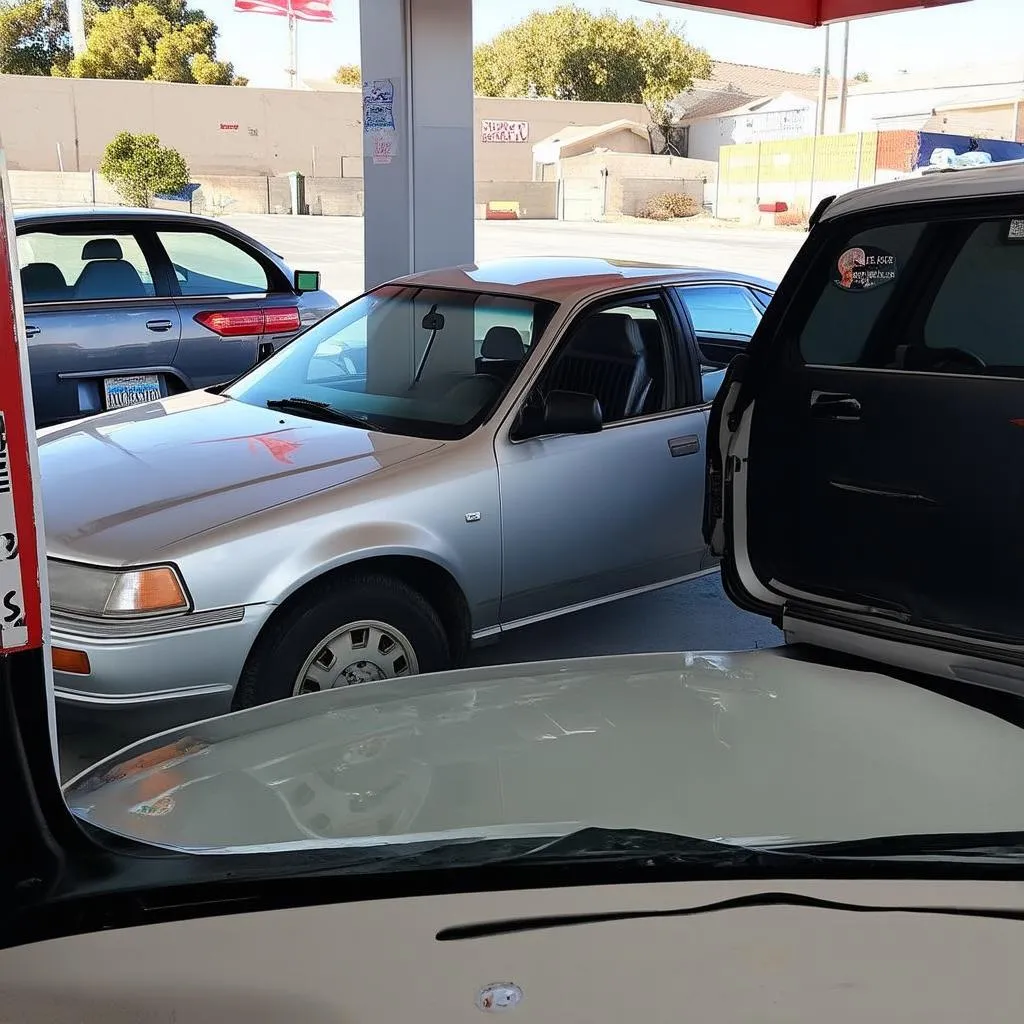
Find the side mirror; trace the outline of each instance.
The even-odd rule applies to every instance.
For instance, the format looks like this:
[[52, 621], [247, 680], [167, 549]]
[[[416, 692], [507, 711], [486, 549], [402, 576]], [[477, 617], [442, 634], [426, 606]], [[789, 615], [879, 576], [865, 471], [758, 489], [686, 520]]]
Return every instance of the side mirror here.
[[320, 272], [316, 271], [309, 271], [299, 270], [294, 272], [293, 284], [295, 292], [300, 294], [310, 292], [314, 292], [320, 290]]
[[594, 395], [565, 391], [552, 391], [546, 397], [540, 426], [544, 434], [583, 434], [599, 432], [603, 425], [603, 416], [600, 403]]

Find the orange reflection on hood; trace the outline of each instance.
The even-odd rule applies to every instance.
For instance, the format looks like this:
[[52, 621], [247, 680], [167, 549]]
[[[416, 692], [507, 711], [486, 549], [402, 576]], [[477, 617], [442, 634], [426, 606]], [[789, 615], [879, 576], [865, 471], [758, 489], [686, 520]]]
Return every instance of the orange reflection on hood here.
[[261, 446], [270, 453], [275, 460], [286, 464], [292, 464], [291, 454], [300, 447], [302, 442], [291, 440], [287, 440], [276, 435], [292, 432], [295, 428], [287, 428], [286, 430], [278, 431], [268, 434], [246, 435], [213, 439], [214, 440], [196, 442], [202, 444], [210, 444], [233, 441], [246, 441], [252, 451], [258, 452]]

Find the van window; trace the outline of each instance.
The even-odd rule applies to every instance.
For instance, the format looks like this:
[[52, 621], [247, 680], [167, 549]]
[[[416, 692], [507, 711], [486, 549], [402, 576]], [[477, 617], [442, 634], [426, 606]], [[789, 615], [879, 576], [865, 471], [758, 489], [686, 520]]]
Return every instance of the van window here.
[[[925, 228], [921, 221], [873, 228], [836, 243], [828, 260], [828, 273], [815, 285], [820, 293], [799, 336], [799, 349], [804, 362], [815, 365], [856, 366], [861, 362], [872, 330], [881, 313], [898, 290], [899, 274], [907, 264]], [[846, 253], [869, 253], [876, 259], [892, 256], [895, 276], [894, 280], [871, 287], [843, 286], [840, 265]]]
[[1024, 282], [1024, 243], [1007, 239], [1011, 221], [1004, 219], [981, 222], [972, 231], [956, 257], [938, 291], [924, 326], [924, 345], [932, 349], [954, 349], [968, 352], [979, 358], [990, 368], [1024, 367], [1024, 322], [1021, 318], [1021, 289]]

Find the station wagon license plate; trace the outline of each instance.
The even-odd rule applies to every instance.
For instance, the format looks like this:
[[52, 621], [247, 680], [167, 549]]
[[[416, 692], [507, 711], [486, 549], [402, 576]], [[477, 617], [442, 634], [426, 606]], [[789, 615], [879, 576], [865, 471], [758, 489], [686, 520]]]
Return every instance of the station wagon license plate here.
[[105, 405], [107, 410], [111, 410], [129, 407], [160, 399], [162, 396], [159, 375], [138, 375], [132, 376], [104, 378]]

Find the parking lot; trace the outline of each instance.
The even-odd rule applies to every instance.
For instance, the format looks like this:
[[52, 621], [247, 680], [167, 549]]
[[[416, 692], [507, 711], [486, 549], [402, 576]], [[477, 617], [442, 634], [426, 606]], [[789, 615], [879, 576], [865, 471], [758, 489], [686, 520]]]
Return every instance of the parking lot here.
[[[737, 610], [724, 595], [717, 573], [694, 581], [521, 629], [472, 652], [470, 664], [478, 665], [621, 653], [690, 649], [746, 649], [778, 644], [783, 637], [769, 622]], [[593, 256], [733, 269], [778, 280], [805, 236], [800, 233], [661, 223], [575, 224], [559, 222], [477, 222], [477, 256], [479, 260], [531, 254]], [[342, 302], [362, 289], [362, 221], [354, 219], [247, 216], [228, 219], [236, 226], [266, 243], [296, 268], [321, 269], [324, 286]], [[107, 730], [62, 722], [61, 758], [64, 776], [71, 775], [132, 738], [119, 730]]]
[[[587, 256], [726, 269], [777, 279], [783, 274], [806, 235], [799, 231], [743, 229], [726, 225], [705, 226], [705, 222], [665, 222], [578, 223], [555, 221], [478, 221], [476, 227], [476, 251], [478, 260], [526, 256]], [[225, 218], [231, 224], [267, 244], [296, 269], [320, 269], [324, 287], [341, 300], [356, 296], [363, 288], [363, 223], [362, 219], [251, 215]]]

